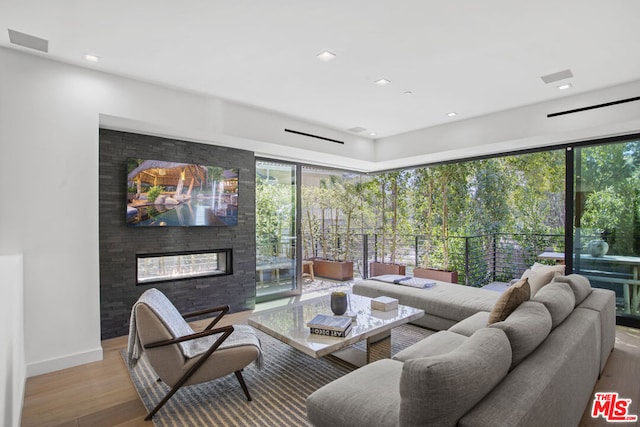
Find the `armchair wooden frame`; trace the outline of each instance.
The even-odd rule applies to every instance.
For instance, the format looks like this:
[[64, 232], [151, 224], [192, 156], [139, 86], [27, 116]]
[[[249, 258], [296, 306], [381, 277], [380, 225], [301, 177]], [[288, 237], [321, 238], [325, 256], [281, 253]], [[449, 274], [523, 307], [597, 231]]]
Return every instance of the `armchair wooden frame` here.
[[[177, 344], [182, 342], [204, 337], [221, 333], [222, 334], [211, 346], [206, 352], [199, 356], [199, 360], [181, 377], [167, 394], [149, 413], [145, 418], [145, 421], [149, 421], [158, 411], [177, 391], [207, 360], [234, 331], [234, 327], [231, 325], [217, 328], [213, 328], [230, 309], [229, 304], [181, 315], [185, 320], [189, 318], [195, 317], [210, 313], [220, 312], [202, 331], [192, 334], [172, 339], [164, 340], [151, 343], [144, 345], [145, 349]], [[234, 372], [245, 394], [248, 401], [252, 401], [247, 387], [240, 370]]]

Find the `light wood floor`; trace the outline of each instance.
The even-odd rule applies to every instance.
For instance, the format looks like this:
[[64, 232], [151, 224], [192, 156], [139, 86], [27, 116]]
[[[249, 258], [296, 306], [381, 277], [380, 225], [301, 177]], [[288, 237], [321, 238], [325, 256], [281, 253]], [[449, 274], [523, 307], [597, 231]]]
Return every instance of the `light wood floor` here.
[[[103, 341], [104, 360], [64, 370], [29, 378], [26, 384], [22, 422], [22, 426], [151, 426], [152, 424], [143, 420], [146, 411], [135, 390], [119, 351], [127, 346], [127, 337], [119, 337]], [[594, 391], [617, 391], [621, 397], [633, 399], [630, 413], [640, 415], [640, 387], [637, 383], [640, 379], [640, 330], [618, 326], [615, 348], [609, 359], [602, 376], [596, 385]], [[245, 323], [251, 311], [226, 315], [221, 324]], [[595, 420], [590, 417], [590, 408], [587, 408], [580, 426], [609, 426], [602, 418]], [[195, 322], [195, 328], [204, 325], [204, 321]]]

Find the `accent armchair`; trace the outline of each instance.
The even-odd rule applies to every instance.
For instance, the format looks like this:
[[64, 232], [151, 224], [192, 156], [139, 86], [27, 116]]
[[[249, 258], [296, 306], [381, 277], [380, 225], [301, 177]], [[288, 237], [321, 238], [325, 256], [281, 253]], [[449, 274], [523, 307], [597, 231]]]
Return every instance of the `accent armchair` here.
[[[260, 343], [251, 327], [244, 325], [214, 327], [230, 308], [226, 305], [182, 315], [163, 293], [156, 289], [149, 289], [143, 293], [132, 308], [128, 352], [129, 364], [132, 368], [144, 352], [160, 379], [172, 388], [162, 400], [150, 411], [145, 420], [150, 420], [156, 413], [175, 393], [181, 387], [205, 382], [234, 373], [238, 380], [248, 400], [252, 401], [241, 371], [253, 361], [261, 368], [262, 356]], [[184, 319], [216, 312], [220, 312], [207, 326], [203, 331], [195, 332]]]

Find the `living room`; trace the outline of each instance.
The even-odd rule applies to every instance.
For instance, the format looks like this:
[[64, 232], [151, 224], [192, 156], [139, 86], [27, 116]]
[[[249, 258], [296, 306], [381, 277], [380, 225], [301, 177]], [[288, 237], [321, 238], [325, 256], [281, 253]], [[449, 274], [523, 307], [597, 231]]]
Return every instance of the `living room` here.
[[[0, 98], [1, 180], [6, 186], [7, 207], [0, 212], [2, 268], [12, 285], [1, 304], [10, 326], [3, 366], [10, 361], [10, 373], [3, 372], [4, 385], [14, 392], [4, 398], [11, 425], [20, 417], [25, 379], [103, 360], [105, 352], [101, 338], [99, 227], [99, 132], [100, 128], [246, 150], [259, 157], [365, 172], [372, 172], [466, 158], [636, 134], [640, 129], [638, 102], [629, 102], [548, 119], [547, 114], [609, 103], [637, 96], [640, 86], [638, 66], [628, 54], [632, 49], [616, 44], [638, 39], [626, 33], [610, 31], [614, 40], [607, 40], [604, 46], [617, 46], [630, 62], [623, 64], [607, 56], [615, 51], [589, 42], [574, 42], [608, 68], [591, 72], [604, 79], [586, 90], [579, 86], [579, 77], [588, 70], [575, 68], [557, 46], [556, 61], [527, 72], [541, 97], [527, 102], [465, 116], [461, 110], [457, 119], [440, 120], [451, 108], [443, 106], [436, 125], [375, 136], [345, 131], [356, 125], [376, 130], [374, 124], [359, 124], [360, 115], [338, 124], [326, 125], [317, 115], [299, 117], [232, 100], [226, 96], [205, 94], [157, 83], [152, 76], [135, 76], [109, 71], [107, 54], [102, 63], [83, 65], [66, 58], [55, 48], [54, 29], [65, 25], [49, 23], [50, 27], [38, 27], [48, 14], [64, 17], [74, 9], [54, 11], [55, 6], [38, 3], [37, 21], [26, 7], [9, 4], [0, 7], [2, 27]], [[51, 39], [51, 55], [10, 43], [6, 28]], [[574, 95], [542, 82], [540, 76], [569, 68], [575, 69]], [[637, 15], [636, 4], [627, 3], [619, 8], [604, 8], [613, 14], [611, 28], [632, 32], [636, 27], [623, 21]], [[586, 23], [560, 26], [594, 29], [602, 14], [590, 10]], [[309, 47], [310, 61], [317, 61], [315, 54], [332, 47], [319, 42]], [[289, 129], [345, 142], [338, 144], [283, 131]], [[489, 97], [513, 88], [495, 87]], [[392, 85], [402, 80], [388, 77]], [[140, 6], [139, 17], [147, 10]], [[576, 10], [583, 7], [574, 1]], [[604, 30], [596, 35], [604, 38]]]

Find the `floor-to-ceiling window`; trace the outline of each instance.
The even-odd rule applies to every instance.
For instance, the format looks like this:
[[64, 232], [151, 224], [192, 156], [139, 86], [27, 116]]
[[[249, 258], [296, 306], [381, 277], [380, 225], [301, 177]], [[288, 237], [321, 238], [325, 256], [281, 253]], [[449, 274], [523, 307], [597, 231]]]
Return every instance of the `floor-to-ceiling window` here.
[[575, 273], [583, 274], [590, 279], [592, 286], [611, 289], [616, 292], [617, 314], [622, 323], [637, 322], [640, 318], [640, 282], [639, 278], [640, 256], [640, 138], [584, 146], [578, 146], [573, 149], [573, 204], [574, 216], [572, 266]]
[[[488, 160], [467, 162], [463, 182], [472, 186], [464, 193], [476, 202], [481, 199], [479, 191], [489, 185], [497, 186], [502, 178], [515, 185], [520, 183], [521, 202], [515, 210], [530, 214], [517, 216], [521, 221], [507, 222], [512, 232], [529, 235], [551, 234], [558, 238], [553, 245], [547, 241], [539, 248], [534, 244], [534, 259], [542, 249], [566, 253], [567, 271], [586, 275], [594, 287], [610, 288], [616, 292], [619, 319], [630, 321], [632, 325], [640, 324], [640, 138], [631, 138], [625, 140], [597, 141], [537, 153], [512, 153], [503, 158], [502, 167]], [[355, 173], [259, 160], [257, 164], [257, 277], [258, 299], [300, 292], [301, 260], [313, 258], [347, 259], [354, 261], [354, 276], [365, 276], [361, 270], [367, 265], [366, 244], [356, 236], [374, 235], [377, 229], [367, 223], [366, 202], [367, 178]], [[514, 191], [497, 190], [486, 194], [490, 202], [484, 208], [479, 204], [477, 215], [497, 223], [490, 215], [499, 214], [495, 198]], [[565, 213], [563, 209], [563, 176], [568, 186], [567, 200], [566, 239], [561, 242]], [[458, 228], [455, 232], [466, 236], [470, 231]], [[562, 152], [567, 154], [566, 171], [563, 166]], [[503, 177], [506, 168], [513, 172], [513, 176]], [[475, 171], [476, 179], [469, 181], [469, 174]], [[421, 231], [411, 229], [409, 234], [416, 235]], [[468, 208], [453, 212], [470, 212]], [[414, 215], [408, 215], [414, 220], [421, 219]]]
[[297, 166], [273, 161], [264, 161], [258, 160], [256, 164], [256, 295], [258, 301], [294, 294], [298, 292], [297, 267], [297, 194]]

